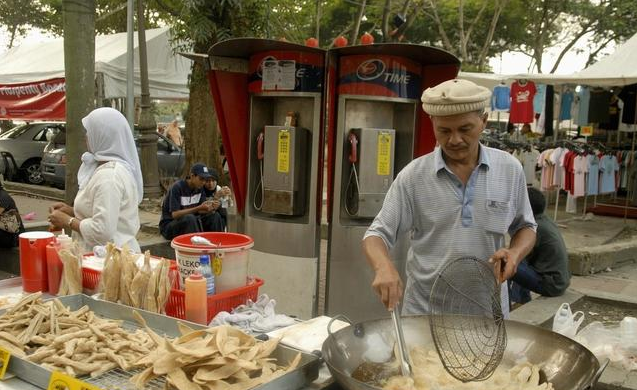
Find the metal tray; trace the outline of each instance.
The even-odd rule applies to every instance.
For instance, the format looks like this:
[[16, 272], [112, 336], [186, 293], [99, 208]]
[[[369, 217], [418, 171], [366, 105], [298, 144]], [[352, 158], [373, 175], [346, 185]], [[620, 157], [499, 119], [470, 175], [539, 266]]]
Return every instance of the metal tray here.
[[[124, 320], [123, 327], [129, 329], [140, 328], [133, 316], [133, 310], [138, 311], [146, 321], [148, 326], [161, 335], [176, 337], [180, 335], [177, 325], [178, 321], [185, 323], [190, 327], [196, 329], [204, 329], [201, 325], [192, 323], [110, 302], [97, 300], [83, 294], [57, 298], [72, 310], [76, 310], [86, 305], [95, 313], [102, 317], [117, 320]], [[302, 353], [301, 362], [297, 368], [267, 383], [257, 386], [253, 390], [296, 390], [302, 388], [316, 379], [321, 361], [316, 355]], [[12, 355], [7, 370], [21, 379], [41, 388], [47, 388], [52, 372], [36, 364]], [[128, 381], [137, 371], [125, 372], [119, 369], [114, 369], [97, 378], [83, 377], [77, 378], [86, 382], [91, 383], [103, 389], [136, 390], [133, 384]], [[299, 351], [284, 346], [279, 344], [271, 356], [285, 364], [293, 359]], [[164, 378], [159, 378], [146, 384], [146, 389], [164, 389]], [[5, 310], [0, 310], [1, 316]]]

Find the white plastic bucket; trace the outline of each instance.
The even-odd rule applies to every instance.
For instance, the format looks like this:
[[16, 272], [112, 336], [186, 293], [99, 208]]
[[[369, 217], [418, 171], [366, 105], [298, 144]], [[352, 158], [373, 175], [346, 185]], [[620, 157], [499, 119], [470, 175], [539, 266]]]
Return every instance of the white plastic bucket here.
[[[206, 254], [210, 256], [212, 269], [215, 276], [215, 289], [217, 293], [245, 286], [247, 282], [248, 266], [250, 249], [254, 244], [253, 239], [246, 235], [236, 233], [214, 232], [202, 232], [182, 235], [176, 237], [171, 241], [171, 246], [175, 251], [175, 257], [178, 264], [181, 278], [181, 286], [184, 286], [185, 278], [199, 268], [199, 260], [201, 255]], [[192, 236], [200, 236], [211, 242], [213, 246], [193, 244], [191, 240]]]

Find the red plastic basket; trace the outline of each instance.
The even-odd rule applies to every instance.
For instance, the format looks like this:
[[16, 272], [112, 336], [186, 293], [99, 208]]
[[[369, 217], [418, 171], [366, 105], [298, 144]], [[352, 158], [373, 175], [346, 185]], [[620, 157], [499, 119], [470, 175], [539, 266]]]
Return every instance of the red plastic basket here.
[[[98, 288], [101, 276], [101, 271], [95, 270], [91, 268], [82, 267], [82, 283], [83, 289], [96, 291]], [[169, 270], [170, 277], [174, 280], [173, 287], [179, 288], [179, 272], [177, 263], [173, 260], [169, 260], [171, 264]]]
[[[253, 282], [245, 286], [208, 296], [207, 301], [208, 306], [207, 319], [208, 324], [220, 311], [230, 311], [238, 306], [246, 303], [248, 299], [255, 301], [257, 300], [259, 287], [263, 285], [265, 281], [255, 277]], [[178, 289], [172, 289], [166, 307], [166, 315], [181, 319], [185, 319], [185, 292]]]

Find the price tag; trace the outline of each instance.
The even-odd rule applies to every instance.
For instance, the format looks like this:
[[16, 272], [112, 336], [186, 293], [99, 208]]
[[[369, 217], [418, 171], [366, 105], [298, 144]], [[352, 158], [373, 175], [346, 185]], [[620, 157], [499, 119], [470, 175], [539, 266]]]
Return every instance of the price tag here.
[[0, 368], [0, 380], [4, 379], [5, 374], [7, 369], [10, 358], [10, 352], [9, 352], [3, 348], [0, 347], [0, 364], [3, 364]]
[[94, 385], [86, 383], [80, 380], [67, 375], [60, 372], [54, 371], [51, 375], [47, 390], [101, 390], [100, 388]]
[[382, 176], [386, 176], [390, 174], [391, 162], [391, 137], [389, 133], [382, 132], [378, 134], [377, 151], [377, 175]]
[[277, 171], [281, 173], [289, 173], [290, 146], [290, 134], [288, 130], [279, 130], [278, 137], [278, 152], [277, 167]]
[[592, 136], [593, 136], [593, 126], [581, 126], [580, 131], [580, 135], [585, 137]]

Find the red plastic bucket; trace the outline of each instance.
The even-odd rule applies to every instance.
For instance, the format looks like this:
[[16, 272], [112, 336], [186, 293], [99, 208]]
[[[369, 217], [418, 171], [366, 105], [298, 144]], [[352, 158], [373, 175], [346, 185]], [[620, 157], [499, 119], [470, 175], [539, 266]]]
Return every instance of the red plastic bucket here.
[[[217, 293], [245, 286], [247, 282], [249, 254], [249, 250], [254, 244], [253, 239], [246, 235], [236, 233], [214, 232], [201, 232], [177, 236], [172, 240], [171, 245], [175, 250], [175, 257], [179, 266], [182, 287], [184, 283], [184, 279], [199, 267], [199, 257], [203, 254], [210, 254], [212, 270], [215, 275], [215, 289]], [[191, 242], [192, 236], [201, 236], [216, 245], [214, 246], [198, 245]]]
[[48, 291], [47, 279], [46, 248], [47, 244], [55, 240], [52, 232], [35, 231], [22, 233], [19, 236], [20, 266], [23, 289], [26, 292]]

